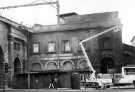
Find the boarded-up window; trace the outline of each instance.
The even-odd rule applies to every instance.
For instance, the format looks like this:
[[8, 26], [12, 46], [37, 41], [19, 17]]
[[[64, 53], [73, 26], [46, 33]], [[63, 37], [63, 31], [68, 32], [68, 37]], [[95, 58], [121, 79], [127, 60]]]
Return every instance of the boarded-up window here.
[[79, 39], [76, 37], [72, 37], [71, 48], [74, 53], [79, 53], [77, 52], [79, 48], [78, 49], [79, 45]]
[[[86, 49], [84, 50], [87, 50], [87, 46], [86, 42], [84, 42], [82, 43], [84, 48]], [[82, 49], [80, 45], [79, 46], [79, 51], [82, 51]], [[81, 41], [83, 41], [82, 38], [78, 44], [80, 44]]]
[[49, 42], [48, 45], [48, 52], [55, 52], [55, 42]]
[[62, 41], [64, 42], [64, 51], [66, 52], [71, 50], [70, 42], [71, 41], [67, 40]]
[[102, 48], [105, 49], [111, 49], [112, 47], [112, 43], [110, 38], [106, 37], [107, 38], [103, 38], [103, 44]]
[[71, 62], [70, 61], [66, 61], [66, 63], [65, 61], [63, 65], [64, 69], [65, 70], [72, 70], [73, 68], [73, 66]]
[[21, 47], [21, 44], [17, 42], [14, 42], [14, 50], [20, 51]]
[[79, 63], [79, 67], [80, 69], [84, 69], [88, 67], [87, 62], [88, 61], [84, 60]]
[[53, 70], [57, 69], [57, 67], [56, 63], [52, 62], [51, 62], [47, 64], [47, 69], [49, 70]]
[[32, 70], [35, 71], [41, 70], [41, 65], [39, 63], [35, 63], [33, 64], [32, 65]]
[[39, 43], [34, 43], [33, 46], [33, 53], [39, 53]]

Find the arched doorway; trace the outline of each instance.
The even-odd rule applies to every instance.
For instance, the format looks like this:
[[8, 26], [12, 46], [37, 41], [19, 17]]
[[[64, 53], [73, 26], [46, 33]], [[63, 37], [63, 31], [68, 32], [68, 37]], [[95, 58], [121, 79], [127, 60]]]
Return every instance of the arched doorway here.
[[110, 69], [113, 69], [115, 65], [114, 62], [114, 60], [110, 57], [105, 57], [101, 60], [100, 65], [101, 65], [100, 70], [101, 73], [108, 73]]
[[15, 58], [14, 63], [14, 72], [15, 74], [20, 73], [22, 73], [22, 67], [23, 69], [21, 62], [19, 58], [17, 58], [19, 57]]
[[2, 48], [0, 46], [0, 73], [4, 72], [3, 71], [4, 61], [4, 54]]
[[4, 81], [3, 77], [4, 67], [4, 54], [2, 49], [0, 45], [0, 88], [4, 87], [3, 86], [3, 79]]

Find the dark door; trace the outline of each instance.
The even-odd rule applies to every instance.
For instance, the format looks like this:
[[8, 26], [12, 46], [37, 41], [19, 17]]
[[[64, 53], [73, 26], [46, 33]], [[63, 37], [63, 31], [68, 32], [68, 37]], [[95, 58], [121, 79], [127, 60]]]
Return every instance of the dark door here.
[[114, 63], [113, 59], [109, 57], [106, 57], [102, 59], [100, 63], [101, 64], [100, 71], [102, 73], [108, 73], [108, 70], [114, 68]]
[[2, 48], [0, 46], [0, 88], [2, 88], [4, 84], [3, 85], [4, 82], [4, 78], [3, 80], [4, 76], [4, 54]]

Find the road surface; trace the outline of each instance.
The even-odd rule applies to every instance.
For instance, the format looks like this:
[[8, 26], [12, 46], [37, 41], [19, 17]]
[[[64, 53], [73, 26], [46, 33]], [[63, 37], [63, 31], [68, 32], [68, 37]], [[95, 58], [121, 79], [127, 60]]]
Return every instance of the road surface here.
[[[87, 89], [83, 90], [85, 89], [81, 90], [77, 90], [65, 89], [57, 89], [59, 90], [53, 89], [6, 89], [5, 92], [135, 92], [135, 89], [133, 88], [115, 88], [103, 89], [105, 90], [101, 89], [97, 89], [99, 90], [93, 89], [89, 88], [91, 89]], [[0, 92], [4, 92], [1, 88]]]

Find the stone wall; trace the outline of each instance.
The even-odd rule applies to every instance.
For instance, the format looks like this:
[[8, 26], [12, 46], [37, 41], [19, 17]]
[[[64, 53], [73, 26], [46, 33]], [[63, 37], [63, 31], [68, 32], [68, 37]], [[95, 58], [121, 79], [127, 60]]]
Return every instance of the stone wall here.
[[[32, 63], [38, 63], [42, 66], [41, 70], [47, 70], [47, 68], [43, 68], [47, 66], [48, 62], [54, 62], [55, 65], [56, 63], [56, 67], [59, 68], [63, 67], [63, 62], [70, 61], [74, 63], [72, 64], [74, 68], [72, 69], [77, 69], [79, 66], [77, 62], [79, 62], [84, 59], [85, 59], [83, 55], [80, 47], [79, 44], [80, 41], [90, 37], [107, 29], [109, 28], [96, 27], [98, 28], [81, 29], [71, 30], [70, 30], [58, 32], [48, 32], [36, 33], [32, 34], [31, 41], [31, 47], [34, 42], [38, 42], [39, 44], [39, 53], [34, 54], [32, 50], [34, 49], [32, 47], [30, 50], [31, 54], [29, 64], [30, 62], [30, 67], [32, 67]], [[94, 67], [99, 71], [100, 71], [101, 63], [100, 61], [104, 58], [108, 57], [112, 58], [114, 62], [118, 65], [121, 63], [122, 57], [121, 50], [122, 52], [122, 44], [121, 35], [121, 31], [119, 28], [119, 31], [115, 32], [115, 30], [98, 37], [86, 42], [85, 44], [85, 48], [90, 59]], [[63, 40], [69, 40], [70, 42], [71, 47], [71, 51], [67, 53], [64, 52], [63, 45]], [[49, 53], [48, 50], [48, 42], [49, 42], [52, 41], [56, 43], [55, 52], [53, 53]], [[110, 47], [112, 48], [102, 48], [104, 38], [109, 38], [109, 43], [106, 43], [112, 46]], [[58, 54], [61, 54], [66, 55], [62, 57]], [[73, 54], [70, 56], [68, 56], [68, 54]], [[81, 58], [78, 58], [79, 57]]]

